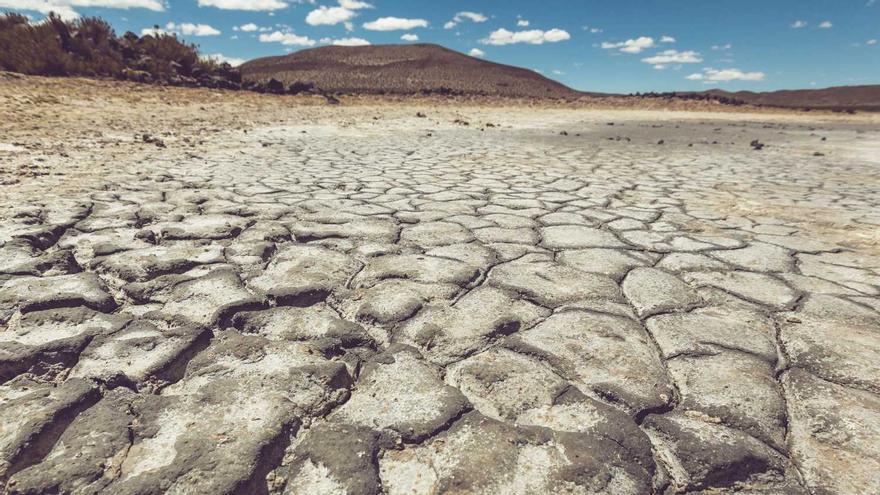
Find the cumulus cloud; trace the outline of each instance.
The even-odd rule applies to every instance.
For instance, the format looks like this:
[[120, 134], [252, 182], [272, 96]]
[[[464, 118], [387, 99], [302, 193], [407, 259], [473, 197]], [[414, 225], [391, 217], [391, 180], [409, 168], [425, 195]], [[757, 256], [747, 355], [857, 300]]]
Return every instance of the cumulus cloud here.
[[0, 0], [0, 8], [7, 8], [17, 10], [30, 10], [38, 12], [44, 15], [53, 12], [63, 19], [68, 20], [79, 18], [80, 14], [74, 8], [81, 7], [94, 7], [128, 9], [135, 8], [142, 8], [155, 11], [164, 11], [164, 3], [160, 0]]
[[315, 41], [305, 36], [299, 36], [291, 32], [275, 31], [269, 34], [260, 34], [259, 41], [265, 43], [280, 43], [287, 46], [313, 46], [317, 43]]
[[825, 29], [829, 29], [833, 27], [833, 23], [830, 21], [824, 21], [819, 24], [819, 28]]
[[357, 16], [356, 10], [374, 8], [371, 4], [357, 0], [339, 0], [339, 6], [332, 7], [320, 6], [316, 9], [309, 12], [305, 20], [307, 24], [314, 26], [323, 25], [334, 25], [342, 23], [346, 23], [346, 28], [350, 30], [354, 27], [350, 25], [350, 20]]
[[215, 28], [209, 25], [203, 24], [185, 23], [177, 24], [173, 22], [169, 22], [166, 26], [166, 29], [170, 32], [178, 32], [187, 36], [214, 36], [219, 35], [222, 33]]
[[623, 42], [617, 42], [613, 43], [609, 42], [603, 42], [600, 47], [607, 50], [616, 49], [624, 53], [637, 54], [649, 48], [655, 47], [655, 40], [651, 37], [643, 36], [635, 39], [630, 39]]
[[328, 44], [336, 46], [366, 46], [372, 44], [367, 40], [362, 38], [351, 37], [347, 38], [334, 39], [328, 38], [323, 38], [319, 41], [324, 44]]
[[453, 18], [453, 19], [444, 24], [444, 29], [451, 29], [455, 27], [460, 23], [466, 20], [469, 20], [476, 23], [481, 23], [487, 21], [488, 17], [480, 13], [466, 11], [462, 12], [458, 12]]
[[287, 8], [289, 4], [281, 0], [198, 0], [199, 7], [213, 7], [224, 10], [266, 11], [278, 10]]
[[676, 41], [676, 39], [674, 37], [665, 35], [661, 37], [660, 42], [663, 43], [675, 43]]
[[809, 24], [805, 21], [801, 20], [797, 20], [791, 24], [791, 28], [795, 29], [799, 29], [804, 28]]
[[490, 33], [489, 37], [481, 40], [480, 43], [488, 45], [505, 45], [523, 43], [539, 45], [546, 42], [551, 43], [569, 40], [571, 37], [569, 33], [560, 29], [552, 29], [547, 31], [537, 30], [532, 30], [513, 32], [502, 28]]
[[419, 36], [415, 34], [410, 33], [406, 33], [401, 36], [401, 40], [410, 42], [414, 42], [419, 40]]
[[141, 29], [140, 36], [152, 36], [157, 37], [164, 34], [170, 34], [165, 30], [156, 26], [157, 27], [147, 28]]
[[227, 63], [234, 67], [238, 66], [243, 64], [246, 60], [240, 58], [230, 57], [225, 56], [221, 53], [217, 53], [215, 54], [208, 55], [204, 58], [211, 60], [213, 60], [219, 63]]
[[602, 28], [587, 26], [583, 26], [582, 29], [591, 33], [594, 34], [602, 33], [603, 29]]
[[484, 51], [477, 48], [473, 48], [467, 53], [471, 56], [474, 57], [481, 58], [485, 56], [485, 52]]
[[665, 50], [651, 57], [643, 58], [642, 61], [649, 64], [653, 65], [658, 69], [663, 69], [669, 64], [686, 64], [699, 63], [703, 61], [702, 57], [698, 52], [689, 51]]
[[719, 45], [713, 45], [712, 44], [711, 49], [715, 51], [724, 50], [728, 50], [732, 49], [733, 45], [728, 43], [729, 44]]
[[703, 81], [707, 83], [737, 81], [763, 81], [766, 75], [762, 72], [744, 72], [738, 69], [719, 69], [705, 68], [702, 73], [696, 73], [688, 75], [685, 79], [696, 81]]
[[259, 26], [254, 23], [249, 23], [239, 26], [233, 27], [233, 31], [250, 32], [268, 32], [273, 30], [269, 27], [263, 27]]
[[869, 46], [873, 46], [878, 44], [878, 40], [876, 39], [869, 39], [865, 44]]
[[348, 21], [356, 16], [355, 11], [342, 7], [333, 7], [319, 6], [318, 9], [312, 10], [306, 17], [305, 22], [310, 25], [314, 26], [323, 25], [334, 25]]
[[527, 27], [530, 25], [530, 21], [523, 19], [519, 19], [517, 22], [517, 26], [520, 27]]
[[365, 23], [363, 26], [366, 30], [379, 31], [409, 30], [416, 28], [426, 28], [428, 25], [428, 21], [423, 19], [412, 19], [392, 17], [383, 17], [374, 21]]
[[[339, 5], [344, 8], [352, 10], [369, 9], [373, 8], [373, 5], [366, 2], [361, 1], [357, 0], [339, 0]], [[314, 3], [313, 0], [309, 3]]]

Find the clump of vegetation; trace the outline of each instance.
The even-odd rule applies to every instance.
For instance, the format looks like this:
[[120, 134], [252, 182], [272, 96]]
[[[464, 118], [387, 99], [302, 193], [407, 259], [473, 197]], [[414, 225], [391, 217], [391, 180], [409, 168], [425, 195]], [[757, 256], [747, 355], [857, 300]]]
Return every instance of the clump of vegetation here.
[[183, 86], [201, 86], [239, 89], [241, 81], [240, 73], [227, 64], [218, 64], [214, 60], [200, 59], [197, 46], [183, 42], [175, 34], [158, 33], [140, 37], [130, 31], [118, 38], [110, 24], [99, 18], [83, 18], [72, 21], [65, 21], [52, 14], [39, 23], [32, 23], [22, 14], [8, 13], [0, 16], [0, 70], [47, 76], [102, 76]]

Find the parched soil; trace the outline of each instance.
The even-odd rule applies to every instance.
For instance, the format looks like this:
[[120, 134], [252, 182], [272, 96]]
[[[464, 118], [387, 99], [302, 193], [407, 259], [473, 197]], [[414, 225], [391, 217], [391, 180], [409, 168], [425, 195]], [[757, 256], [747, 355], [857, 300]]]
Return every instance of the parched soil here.
[[880, 464], [880, 123], [876, 116], [729, 111], [701, 101], [639, 109], [630, 102], [347, 98], [332, 106], [324, 98], [164, 88], [93, 80], [3, 77], [0, 82], [0, 480], [8, 493], [618, 493], [877, 493]]

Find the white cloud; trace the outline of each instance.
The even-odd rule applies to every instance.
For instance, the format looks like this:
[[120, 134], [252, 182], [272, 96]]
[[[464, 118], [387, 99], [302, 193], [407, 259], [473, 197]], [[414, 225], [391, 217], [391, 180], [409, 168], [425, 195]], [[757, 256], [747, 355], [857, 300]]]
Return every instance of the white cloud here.
[[804, 28], [809, 24], [805, 21], [801, 20], [797, 20], [791, 24], [791, 28], [798, 29]]
[[652, 37], [643, 36], [638, 38], [626, 40], [625, 42], [615, 42], [617, 43], [604, 42], [601, 44], [601, 48], [606, 49], [619, 49], [620, 51], [625, 53], [636, 54], [640, 53], [646, 49], [654, 47], [656, 43]]
[[457, 13], [454, 18], [457, 22], [461, 22], [462, 20], [467, 19], [472, 21], [476, 23], [481, 23], [487, 21], [488, 17], [480, 13], [470, 12], [465, 11]]
[[559, 76], [567, 74], [565, 72], [558, 69], [556, 69], [551, 72], [555, 75], [559, 75]]
[[476, 23], [482, 23], [488, 20], [488, 17], [480, 13], [465, 11], [463, 12], [459, 12], [449, 21], [444, 24], [444, 29], [451, 29], [455, 27], [460, 23], [466, 20], [469, 20]]
[[268, 11], [283, 9], [289, 7], [287, 2], [279, 0], [198, 0], [199, 7], [213, 7], [224, 10]]
[[275, 31], [270, 34], [259, 34], [259, 41], [265, 43], [271, 43], [276, 42], [288, 46], [313, 46], [317, 43], [308, 37], [295, 35], [293, 32], [287, 32]]
[[407, 33], [401, 36], [401, 40], [410, 42], [414, 42], [419, 40], [419, 36], [415, 34], [409, 33]]
[[0, 8], [7, 8], [15, 10], [29, 10], [38, 12], [44, 15], [53, 12], [63, 19], [68, 20], [79, 18], [80, 14], [74, 8], [81, 7], [95, 7], [124, 9], [141, 8], [156, 11], [164, 11], [164, 3], [160, 0], [0, 0]]
[[208, 59], [213, 60], [219, 63], [228, 63], [234, 67], [244, 64], [243, 63], [247, 60], [233, 57], [227, 57], [220, 53], [215, 54], [208, 55], [204, 58]]
[[552, 29], [548, 31], [537, 30], [533, 30], [513, 32], [503, 28], [491, 32], [488, 38], [480, 40], [480, 43], [488, 45], [506, 45], [520, 43], [524, 43], [540, 45], [546, 42], [551, 43], [569, 40], [571, 37], [569, 33], [560, 29]]
[[233, 27], [233, 31], [253, 32], [258, 30], [260, 28], [254, 23], [249, 23], [239, 26]]
[[348, 38], [333, 39], [329, 38], [323, 38], [319, 41], [324, 44], [328, 44], [336, 46], [367, 46], [372, 44], [368, 40], [361, 38], [352, 37]]
[[[698, 52], [689, 51], [666, 50], [653, 56], [642, 59], [643, 62], [653, 65], [655, 65], [655, 68], [665, 68], [665, 65], [670, 64], [682, 64], [699, 63], [703, 61], [702, 57]], [[662, 67], [656, 67], [657, 66], [664, 66]]]
[[519, 19], [517, 22], [517, 26], [520, 27], [527, 27], [530, 25], [530, 21], [523, 19]]
[[605, 30], [597, 27], [583, 26], [582, 30], [587, 31], [591, 32], [589, 33], [596, 34], [601, 33]]
[[366, 30], [378, 31], [408, 30], [416, 28], [424, 28], [428, 26], [428, 21], [421, 19], [411, 19], [392, 17], [383, 17], [374, 21], [365, 23], [363, 26]]
[[165, 30], [161, 28], [155, 27], [153, 28], [145, 28], [140, 31], [140, 36], [152, 36], [157, 37], [164, 34], [170, 34]]
[[877, 45], [878, 44], [878, 40], [876, 39], [869, 39], [865, 44], [869, 46]]
[[323, 25], [334, 25], [348, 21], [356, 16], [355, 11], [342, 7], [333, 7], [319, 6], [319, 8], [311, 11], [306, 17], [305, 22], [310, 25], [314, 26]]
[[833, 23], [831, 21], [827, 21], [827, 20], [819, 24], [819, 28], [825, 29], [829, 29], [833, 27]]
[[724, 69], [720, 70], [707, 68], [701, 73], [696, 73], [688, 75], [685, 79], [697, 81], [703, 81], [707, 83], [717, 82], [740, 81], [763, 81], [766, 75], [762, 72], [744, 72], [738, 69]]
[[166, 29], [170, 32], [178, 32], [186, 36], [213, 36], [220, 35], [221, 32], [209, 25], [203, 24], [186, 23], [176, 24], [174, 22], [170, 22], [166, 25]]
[[665, 35], [661, 37], [660, 42], [663, 43], [675, 43], [676, 41], [676, 39], [674, 37]]
[[470, 50], [468, 54], [473, 57], [481, 58], [485, 56], [485, 52], [484, 51], [477, 48], [474, 48]]
[[[374, 8], [370, 3], [357, 0], [339, 0], [339, 6], [333, 7], [320, 6], [316, 9], [309, 12], [305, 20], [307, 24], [314, 26], [323, 25], [335, 25], [340, 23], [344, 23], [347, 30], [351, 31], [354, 27], [350, 20], [357, 16], [356, 10]], [[314, 1], [309, 2], [314, 4]]]
[[[339, 5], [344, 8], [352, 10], [368, 9], [372, 9], [373, 5], [366, 2], [361, 1], [357, 0], [339, 0]], [[309, 2], [314, 4], [314, 1]]]
[[729, 44], [719, 45], [715, 45], [711, 46], [711, 49], [716, 51], [721, 50], [728, 50], [732, 49], [733, 45], [728, 43]]

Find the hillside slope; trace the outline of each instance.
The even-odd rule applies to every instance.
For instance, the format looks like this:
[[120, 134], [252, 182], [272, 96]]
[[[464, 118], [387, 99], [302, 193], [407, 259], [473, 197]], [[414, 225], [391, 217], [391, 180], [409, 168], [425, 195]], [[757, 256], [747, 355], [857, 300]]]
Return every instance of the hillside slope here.
[[283, 82], [286, 86], [295, 83], [311, 83], [319, 91], [328, 92], [383, 94], [409, 94], [428, 93], [527, 97], [576, 98], [583, 94], [530, 70], [484, 61], [434, 44], [414, 44], [410, 45], [383, 45], [356, 47], [327, 46], [299, 51], [289, 55], [256, 59], [242, 65], [240, 69], [245, 80], [264, 81], [273, 78]]
[[760, 93], [747, 91], [731, 92], [720, 90], [711, 90], [704, 93], [733, 99], [749, 104], [778, 107], [841, 110], [863, 110], [880, 111], [880, 85], [867, 85], [865, 86], [845, 86], [820, 89], [794, 90], [784, 90]]

